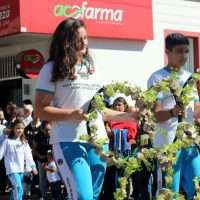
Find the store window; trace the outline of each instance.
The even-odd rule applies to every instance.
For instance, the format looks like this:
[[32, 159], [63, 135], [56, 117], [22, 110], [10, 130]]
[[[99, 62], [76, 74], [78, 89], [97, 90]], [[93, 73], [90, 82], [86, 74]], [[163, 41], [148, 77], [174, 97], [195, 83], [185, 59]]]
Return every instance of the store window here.
[[12, 55], [14, 56], [10, 55], [12, 56], [8, 56], [0, 57], [0, 81], [3, 80], [7, 80], [12, 79], [18, 77], [19, 77], [17, 73], [17, 71], [15, 65], [15, 60], [16, 56]]

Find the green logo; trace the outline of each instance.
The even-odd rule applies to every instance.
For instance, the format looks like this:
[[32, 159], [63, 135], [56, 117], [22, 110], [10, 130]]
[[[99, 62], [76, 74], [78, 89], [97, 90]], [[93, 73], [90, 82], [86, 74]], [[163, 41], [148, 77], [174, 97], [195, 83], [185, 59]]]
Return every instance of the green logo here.
[[113, 22], [117, 24], [122, 22], [123, 20], [123, 12], [125, 12], [121, 9], [116, 9], [101, 7], [96, 7], [89, 5], [87, 1], [82, 1], [81, 5], [75, 5], [77, 4], [69, 5], [69, 3], [65, 5], [61, 4], [56, 4], [53, 11], [55, 16], [58, 17], [66, 17], [66, 18], [70, 17], [86, 19], [91, 20], [105, 21], [106, 23], [109, 22]]
[[57, 17], [62, 17], [60, 16], [69, 17], [74, 17], [81, 14], [82, 13], [82, 9], [79, 7], [75, 5], [71, 6], [72, 5], [67, 5], [57, 4], [54, 9], [54, 15]]

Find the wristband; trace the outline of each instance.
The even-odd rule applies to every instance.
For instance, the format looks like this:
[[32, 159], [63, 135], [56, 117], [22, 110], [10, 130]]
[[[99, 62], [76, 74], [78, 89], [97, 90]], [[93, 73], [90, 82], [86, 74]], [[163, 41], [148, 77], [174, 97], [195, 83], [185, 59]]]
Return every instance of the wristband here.
[[173, 117], [177, 117], [176, 116], [173, 111], [173, 109], [170, 109], [169, 111], [171, 116]]

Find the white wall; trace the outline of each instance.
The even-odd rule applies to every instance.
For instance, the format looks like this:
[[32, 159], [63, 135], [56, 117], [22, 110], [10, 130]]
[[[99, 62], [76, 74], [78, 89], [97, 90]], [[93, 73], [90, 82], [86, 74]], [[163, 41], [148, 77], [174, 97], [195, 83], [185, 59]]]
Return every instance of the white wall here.
[[153, 0], [153, 16], [154, 36], [154, 40], [145, 42], [143, 41], [131, 41], [109, 40], [91, 39], [90, 44], [97, 66], [100, 67], [104, 77], [108, 80], [127, 80], [131, 82], [144, 88], [146, 88], [146, 82], [151, 73], [164, 65], [164, 30], [167, 29], [187, 31], [196, 32], [200, 32], [200, 1], [196, 2], [184, 0]]
[[105, 40], [100, 42], [101, 45], [101, 48], [97, 48], [95, 43], [99, 43], [99, 41], [93, 38], [90, 42], [92, 49], [92, 54], [94, 57], [95, 62], [98, 68], [100, 68], [101, 72], [103, 76], [107, 81], [118, 80], [126, 80], [132, 83], [140, 86], [145, 87], [146, 83], [146, 79], [149, 75], [152, 70], [152, 66], [155, 66], [162, 64], [163, 56], [160, 52], [157, 53], [161, 55], [156, 55], [156, 57], [159, 57], [160, 62], [152, 57], [152, 49], [157, 49], [160, 47], [156, 43], [152, 43], [143, 41], [114, 41], [110, 40], [106, 41]]

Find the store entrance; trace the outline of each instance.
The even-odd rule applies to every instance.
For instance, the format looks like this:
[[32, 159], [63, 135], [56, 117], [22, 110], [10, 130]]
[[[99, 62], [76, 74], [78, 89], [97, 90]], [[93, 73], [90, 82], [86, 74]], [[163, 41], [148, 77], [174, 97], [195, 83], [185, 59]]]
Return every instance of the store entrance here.
[[16, 79], [9, 80], [1, 81], [0, 82], [0, 107], [4, 109], [2, 110], [5, 110], [6, 106], [9, 101], [11, 101], [17, 104], [17, 105], [21, 105], [22, 103], [22, 79], [20, 78]]

